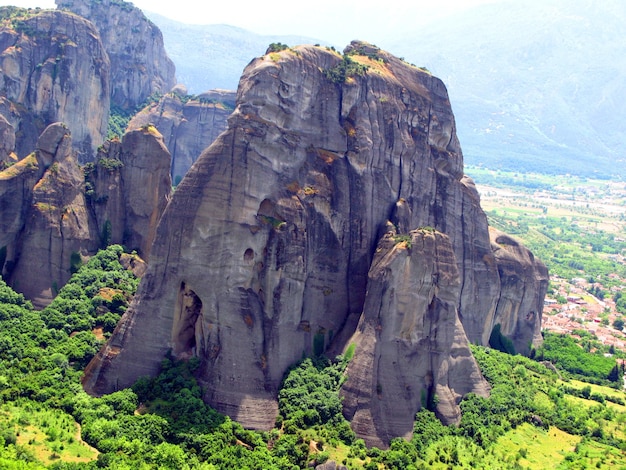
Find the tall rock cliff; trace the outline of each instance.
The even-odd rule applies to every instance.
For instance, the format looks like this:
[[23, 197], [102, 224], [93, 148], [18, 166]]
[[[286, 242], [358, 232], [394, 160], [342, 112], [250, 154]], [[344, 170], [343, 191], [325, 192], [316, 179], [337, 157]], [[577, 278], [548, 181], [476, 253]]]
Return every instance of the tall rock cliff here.
[[121, 0], [104, 0], [100, 1], [80, 0], [56, 0], [57, 9], [70, 11], [90, 21], [96, 26], [111, 62], [111, 104], [125, 110], [132, 111], [154, 92], [167, 92], [176, 84], [175, 75], [175, 66], [166, 54], [161, 32], [152, 22], [148, 20], [140, 9], [134, 7], [132, 3]]
[[357, 352], [348, 367], [347, 374], [348, 378], [342, 389], [344, 400], [344, 412], [358, 435], [364, 438], [367, 444], [382, 447], [386, 446], [392, 438], [400, 436], [411, 438], [413, 430], [414, 411], [437, 400], [437, 413], [445, 423], [457, 423], [460, 417], [458, 404], [463, 396], [470, 392], [487, 395], [488, 386], [468, 348], [468, 340], [458, 315], [457, 306], [460, 290], [460, 278], [455, 256], [447, 236], [431, 228], [412, 231], [409, 235], [398, 236], [394, 229], [380, 240], [369, 272], [367, 292], [363, 312], [357, 330], [349, 342], [355, 344]]
[[[126, 134], [121, 142], [109, 142], [100, 150], [98, 162], [89, 164], [82, 168], [78, 165], [67, 126], [57, 123], [48, 127], [40, 137], [35, 152], [0, 172], [0, 268], [3, 276], [12, 287], [22, 293], [38, 307], [47, 305], [65, 283], [84, 257], [94, 254], [101, 247], [109, 243], [123, 243], [130, 249], [135, 249], [143, 258], [148, 258], [158, 223], [171, 194], [170, 157], [161, 137], [153, 126]], [[85, 184], [85, 172], [88, 180]]]
[[[201, 360], [200, 378], [208, 403], [250, 427], [270, 428], [276, 416], [276, 394], [286, 368], [305, 354], [337, 353], [353, 340], [368, 359], [353, 363], [358, 376], [346, 386], [347, 412], [354, 415], [358, 433], [384, 443], [390, 436], [407, 434], [406, 421], [421, 407], [421, 392], [443, 394], [439, 414], [450, 422], [458, 418], [458, 399], [467, 391], [487, 392], [471, 356], [467, 339], [485, 344], [492, 329], [501, 280], [490, 243], [487, 222], [472, 181], [463, 176], [462, 156], [446, 91], [442, 81], [366, 43], [354, 42], [341, 55], [325, 48], [306, 46], [272, 52], [251, 62], [243, 74], [228, 129], [199, 157], [178, 187], [159, 224], [149, 267], [134, 301], [111, 338], [86, 370], [84, 385], [91, 393], [104, 393], [132, 384], [137, 377], [157, 372], [161, 358], [170, 350], [176, 357], [198, 356]], [[412, 245], [403, 251], [391, 244], [389, 231]], [[377, 380], [382, 379], [383, 404], [372, 406]], [[392, 401], [391, 396], [404, 387], [405, 392]], [[374, 358], [380, 365], [367, 366]]]
[[0, 25], [0, 113], [14, 128], [16, 135], [16, 153], [22, 158], [35, 148], [39, 136], [48, 125], [60, 121], [65, 123], [72, 131], [74, 145], [82, 162], [94, 157], [96, 148], [102, 143], [107, 128], [109, 113], [109, 60], [95, 28], [89, 21], [67, 12], [18, 9], [14, 7], [1, 7], [0, 15], [4, 20]]
[[83, 174], [77, 163], [72, 151], [72, 143], [67, 126], [60, 124], [53, 124], [46, 129], [39, 139], [36, 152], [19, 163], [26, 162], [23, 170], [13, 175], [13, 167], [1, 173], [12, 177], [5, 180], [28, 179], [28, 166], [44, 173], [32, 188], [30, 198], [23, 210], [25, 214], [19, 235], [11, 245], [11, 268], [8, 274], [8, 282], [21, 292], [37, 306], [42, 306], [50, 302], [58, 290], [70, 277], [73, 265], [79, 264], [82, 256], [95, 251], [98, 247], [93, 224], [89, 217], [84, 195], [84, 185]]
[[155, 127], [147, 125], [142, 128], [126, 133], [121, 140], [107, 141], [98, 152], [98, 158], [96, 163], [86, 168], [89, 202], [96, 221], [102, 244], [117, 243], [137, 252], [144, 260], [148, 260], [159, 220], [170, 198], [172, 184], [170, 176], [171, 156], [164, 144], [163, 139]]
[[140, 128], [152, 123], [164, 137], [164, 141], [172, 156], [172, 177], [176, 183], [180, 181], [204, 149], [208, 147], [227, 126], [227, 119], [235, 107], [235, 92], [220, 90], [212, 90], [193, 97], [187, 95], [186, 89], [179, 85], [155, 103], [148, 106], [134, 116], [128, 124], [129, 130]]
[[549, 279], [547, 268], [540, 260], [536, 259], [530, 251], [513, 238], [502, 232], [490, 227], [490, 233], [492, 248], [496, 258], [501, 285], [496, 310], [494, 325], [500, 325], [500, 331], [513, 342], [516, 352], [527, 355], [533, 347], [537, 347], [542, 343], [541, 324], [544, 299], [547, 291]]
[[[147, 257], [156, 232], [156, 227], [171, 193], [170, 156], [158, 131], [150, 126], [125, 135], [122, 142], [106, 143], [99, 152], [98, 162], [86, 167], [90, 175], [102, 167], [99, 178], [87, 189], [78, 164], [93, 161], [107, 131], [111, 93], [120, 99], [119, 106], [134, 107], [152, 93], [170, 88], [174, 82], [174, 69], [164, 51], [160, 32], [133, 5], [123, 2], [74, 2], [99, 22], [115, 58], [115, 68], [111, 68], [108, 55], [100, 39], [101, 32], [88, 20], [68, 11], [47, 11], [0, 6], [0, 171], [0, 216], [0, 270], [12, 286], [40, 306], [49, 302], [70, 276], [72, 267], [107, 242], [123, 243]], [[110, 90], [110, 68], [114, 73], [117, 89]], [[127, 41], [118, 41], [120, 33]]]
[[[0, 172], [0, 249], [7, 250], [16, 240], [22, 231], [27, 212], [32, 204], [32, 198], [33, 188], [43, 175], [46, 168], [46, 164], [37, 152], [32, 154]], [[4, 268], [5, 261], [12, 258], [9, 252], [9, 256], [2, 261], [0, 269]], [[2, 271], [3, 276], [7, 273]]]

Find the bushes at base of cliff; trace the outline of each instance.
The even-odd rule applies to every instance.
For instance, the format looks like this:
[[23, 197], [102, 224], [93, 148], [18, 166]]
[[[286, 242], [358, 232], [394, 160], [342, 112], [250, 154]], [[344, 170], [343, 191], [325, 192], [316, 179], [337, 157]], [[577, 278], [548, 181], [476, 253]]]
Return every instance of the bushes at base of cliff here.
[[77, 271], [62, 289], [49, 306], [44, 309], [42, 317], [50, 329], [64, 330], [67, 334], [79, 331], [88, 331], [97, 326], [102, 327], [104, 333], [111, 333], [125, 310], [138, 285], [138, 279], [133, 273], [122, 266], [119, 261], [123, 248], [118, 245], [113, 245], [95, 254], [85, 265], [77, 267]]
[[333, 363], [324, 356], [304, 359], [291, 368], [287, 373], [283, 382], [278, 398], [280, 418], [284, 429], [294, 433], [296, 429], [302, 429], [329, 424], [334, 431], [332, 438], [342, 441], [348, 444], [354, 440], [354, 434], [342, 414], [342, 403], [339, 394], [339, 389], [345, 380], [344, 372], [348, 362], [344, 357]]
[[544, 335], [544, 341], [542, 346], [535, 351], [535, 359], [539, 361], [545, 360], [549, 361], [559, 368], [583, 379], [601, 383], [605, 381], [609, 381], [615, 383], [621, 383], [622, 373], [617, 366], [617, 360], [613, 357], [607, 357], [600, 351], [593, 353], [586, 351], [580, 346], [569, 336], [545, 332]]

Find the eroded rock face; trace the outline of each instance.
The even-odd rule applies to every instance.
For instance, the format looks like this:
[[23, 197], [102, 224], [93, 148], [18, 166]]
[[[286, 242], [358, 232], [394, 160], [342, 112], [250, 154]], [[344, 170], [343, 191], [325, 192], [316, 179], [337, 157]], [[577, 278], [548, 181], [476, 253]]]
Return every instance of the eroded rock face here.
[[[83, 258], [93, 254], [100, 248], [111, 243], [119, 243], [137, 251], [144, 259], [148, 257], [157, 226], [171, 194], [170, 157], [161, 137], [153, 126], [126, 134], [121, 142], [109, 142], [99, 151], [100, 160], [88, 172], [88, 184], [86, 188], [83, 168], [79, 167], [72, 147], [69, 129], [63, 124], [57, 123], [48, 127], [41, 136], [35, 152], [0, 172], [0, 248], [4, 253], [0, 262], [3, 276], [12, 287], [22, 293], [38, 307], [46, 306], [65, 283]], [[145, 264], [135, 263], [138, 273], [145, 273]]]
[[125, 205], [124, 213], [126, 221], [124, 243], [128, 248], [137, 250], [145, 261], [149, 260], [151, 246], [156, 235], [156, 229], [170, 197], [172, 184], [169, 172], [171, 157], [164, 144], [162, 137], [154, 127], [127, 132], [122, 139], [122, 151], [121, 160], [124, 164], [122, 171], [123, 194], [122, 199]]
[[526, 248], [510, 236], [493, 228], [489, 228], [493, 251], [495, 255], [501, 282], [501, 287], [494, 321], [494, 325], [501, 324], [501, 333], [512, 340], [517, 353], [528, 355], [531, 348], [540, 346], [542, 342], [541, 325], [543, 306], [549, 280], [548, 271], [544, 264], [538, 259]]
[[[178, 187], [159, 224], [149, 266], [134, 301], [111, 338], [86, 370], [84, 385], [92, 393], [105, 393], [131, 384], [140, 376], [157, 373], [162, 356], [171, 349], [177, 357], [198, 356], [201, 360], [201, 380], [207, 402], [251, 428], [271, 428], [276, 417], [276, 394], [286, 368], [305, 354], [341, 352], [360, 326], [369, 332], [373, 315], [391, 327], [381, 332], [383, 342], [367, 343], [378, 337], [364, 334], [361, 347], [373, 357], [399, 362], [398, 373], [361, 368], [363, 386], [350, 385], [371, 398], [374, 372], [390, 382], [381, 385], [395, 391], [409, 384], [415, 394], [396, 402], [403, 410], [394, 409], [391, 400], [367, 412], [357, 403], [352, 407], [363, 424], [363, 432], [383, 443], [392, 434], [406, 434], [404, 412], [412, 420], [423, 388], [443, 395], [439, 413], [451, 421], [457, 418], [459, 396], [471, 390], [484, 391], [484, 385], [467, 350], [467, 339], [485, 344], [492, 329], [500, 279], [488, 235], [487, 222], [471, 179], [463, 176], [462, 157], [445, 88], [441, 81], [368, 44], [354, 42], [348, 49], [350, 60], [324, 48], [308, 46], [272, 53], [251, 62], [240, 81], [236, 109], [229, 118], [228, 128], [196, 161]], [[377, 271], [373, 264], [377, 246], [390, 250], [381, 239], [391, 223], [402, 236], [417, 228], [438, 233], [432, 244], [435, 254], [423, 247], [412, 255], [396, 253], [392, 269]], [[408, 312], [415, 321], [404, 326], [399, 316], [415, 283], [411, 276], [431, 276], [423, 291], [422, 311]], [[410, 349], [419, 344], [424, 358], [411, 376]], [[392, 303], [375, 309], [376, 295], [368, 293], [368, 282]], [[389, 352], [397, 334], [405, 342], [394, 355]], [[406, 295], [383, 293], [385, 286], [399, 286]], [[366, 72], [354, 66], [354, 62], [369, 67]], [[428, 246], [425, 236], [414, 241]], [[383, 279], [386, 272], [393, 272], [392, 280]]]
[[161, 31], [150, 21], [145, 16], [142, 11], [129, 2], [114, 0], [91, 1], [87, 0], [56, 0], [57, 9], [70, 11], [92, 22], [98, 30], [111, 62], [111, 104], [126, 110], [133, 110], [155, 92], [168, 92], [175, 84], [175, 66], [165, 52]]
[[66, 12], [25, 10], [21, 9], [22, 15], [13, 22], [14, 27], [4, 26], [0, 29], [0, 87], [3, 91], [4, 104], [0, 103], [0, 111], [19, 135], [16, 144], [16, 152], [21, 158], [33, 150], [40, 135], [47, 126], [55, 122], [64, 122], [72, 131], [74, 145], [79, 154], [79, 161], [86, 161], [92, 158], [97, 147], [102, 143], [107, 128], [109, 113], [109, 60], [94, 26], [87, 20]]
[[170, 171], [171, 157], [163, 142], [163, 138], [153, 126], [146, 127], [125, 133], [121, 141], [107, 141], [98, 154], [98, 160], [88, 176], [90, 190], [88, 194], [91, 207], [95, 217], [102, 244], [115, 243], [122, 244], [130, 250], [136, 250], [143, 259], [148, 261], [152, 244], [155, 237], [158, 223], [171, 195], [171, 184]]
[[157, 103], [150, 105], [135, 115], [128, 125], [129, 130], [137, 129], [152, 123], [164, 137], [164, 141], [172, 156], [172, 166], [171, 173], [174, 181], [179, 182], [199, 156], [227, 127], [227, 119], [234, 109], [235, 103], [235, 92], [213, 90], [191, 98], [187, 96], [184, 87], [177, 86], [172, 93], [168, 93]]
[[[26, 160], [26, 164], [45, 170], [41, 177], [32, 188], [31, 203], [27, 209], [23, 222], [23, 227], [11, 250], [12, 267], [8, 277], [8, 282], [32, 301], [35, 306], [41, 307], [50, 302], [58, 290], [69, 278], [72, 272], [72, 265], [80, 262], [82, 256], [97, 249], [97, 240], [84, 197], [84, 184], [83, 175], [72, 152], [72, 145], [69, 131], [66, 126], [57, 123], [48, 127], [40, 138], [35, 154]], [[12, 171], [12, 167], [2, 173]]]
[[[10, 247], [21, 232], [27, 212], [32, 203], [32, 190], [43, 174], [46, 169], [40, 166], [34, 153], [0, 172], [0, 247]], [[12, 259], [10, 252], [7, 259]]]
[[446, 424], [457, 423], [460, 418], [459, 402], [464, 395], [471, 392], [486, 396], [489, 388], [482, 376], [469, 348], [467, 337], [458, 316], [457, 305], [460, 293], [460, 278], [456, 259], [448, 237], [436, 231], [421, 229], [399, 238], [395, 232], [389, 232], [380, 241], [369, 272], [367, 292], [363, 312], [357, 330], [349, 342], [356, 346], [356, 352], [347, 369], [347, 382], [343, 385], [344, 413], [355, 431], [368, 444], [384, 449], [392, 438], [400, 436], [410, 439], [413, 433], [414, 412], [438, 399], [437, 413]]
[[17, 156], [15, 153], [15, 130], [13, 127], [4, 116], [0, 114], [0, 164], [10, 164], [17, 162]]

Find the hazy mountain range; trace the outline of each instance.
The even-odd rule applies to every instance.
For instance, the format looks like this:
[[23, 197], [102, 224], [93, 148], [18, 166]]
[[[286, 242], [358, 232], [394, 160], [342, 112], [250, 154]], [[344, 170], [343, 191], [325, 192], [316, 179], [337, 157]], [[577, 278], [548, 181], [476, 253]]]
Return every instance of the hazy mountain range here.
[[[401, 32], [379, 45], [442, 78], [448, 87], [466, 163], [526, 171], [626, 176], [623, 150], [626, 139], [626, 37], [623, 33], [626, 16], [626, 2], [611, 0], [599, 2], [580, 0], [550, 0], [545, 2], [519, 1], [484, 5], [409, 32]], [[148, 13], [149, 17], [163, 30], [166, 49], [176, 65], [178, 80], [187, 85], [192, 94], [215, 88], [235, 89], [242, 70], [253, 57], [262, 55], [270, 42], [299, 43], [325, 43], [322, 39], [287, 36], [262, 36], [233, 26], [221, 25], [198, 26], [179, 23]]]
[[291, 45], [325, 43], [321, 40], [300, 36], [269, 36], [257, 34], [235, 26], [221, 24], [211, 25], [193, 25], [181, 23], [151, 12], [144, 12], [162, 31], [166, 42], [167, 53], [175, 63], [177, 79], [187, 87], [190, 93], [199, 93], [212, 89], [223, 89], [236, 90], [242, 72], [246, 65], [254, 58], [264, 54], [269, 44], [273, 42], [280, 42]]

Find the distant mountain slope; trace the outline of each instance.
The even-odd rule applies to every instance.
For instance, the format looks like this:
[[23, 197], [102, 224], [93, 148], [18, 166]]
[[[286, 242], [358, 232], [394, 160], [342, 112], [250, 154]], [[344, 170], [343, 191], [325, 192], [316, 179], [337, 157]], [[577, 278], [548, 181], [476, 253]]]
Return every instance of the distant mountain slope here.
[[[626, 176], [623, 148], [626, 141], [626, 37], [623, 33], [626, 16], [626, 2], [611, 0], [596, 2], [585, 0], [512, 0], [478, 7], [409, 32], [398, 32], [381, 46], [419, 66], [425, 66], [447, 83], [466, 162], [516, 170], [532, 170], [544, 172]], [[168, 52], [177, 65], [178, 79], [195, 92], [216, 87], [235, 88], [243, 66], [254, 57], [262, 54], [269, 42], [308, 43], [322, 41], [293, 37], [266, 37], [226, 25], [198, 26], [183, 25], [149, 13], [149, 17], [162, 29]]]
[[291, 45], [325, 43], [321, 40], [302, 36], [268, 36], [256, 34], [238, 27], [220, 24], [216, 25], [190, 25], [174, 21], [151, 12], [144, 13], [159, 27], [164, 36], [168, 54], [175, 63], [177, 79], [187, 87], [190, 93], [196, 94], [212, 89], [236, 89], [239, 79], [244, 68], [253, 58], [263, 55], [271, 42], [281, 42]]
[[624, 147], [626, 142], [626, 37], [623, 33], [626, 20], [626, 2], [614, 0], [596, 2], [581, 0], [557, 0], [541, 1], [515, 0], [510, 2], [482, 6], [397, 39], [391, 50], [427, 67], [447, 83], [457, 119], [460, 139], [468, 162], [515, 169], [573, 173], [626, 174]]

